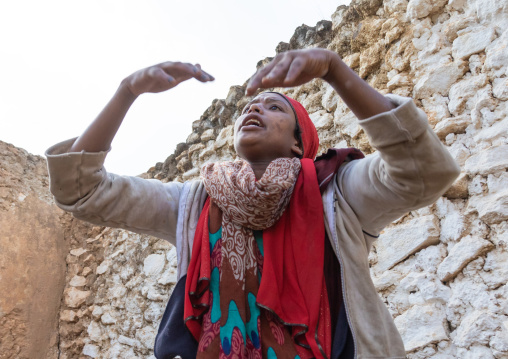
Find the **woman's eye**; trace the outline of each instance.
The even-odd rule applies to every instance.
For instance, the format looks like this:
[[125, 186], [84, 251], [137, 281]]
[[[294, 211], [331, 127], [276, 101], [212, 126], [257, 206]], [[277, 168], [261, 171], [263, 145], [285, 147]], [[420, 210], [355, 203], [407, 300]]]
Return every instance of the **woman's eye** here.
[[277, 105], [273, 105], [269, 108], [272, 110], [278, 110], [276, 109], [280, 110], [280, 107], [276, 106]]

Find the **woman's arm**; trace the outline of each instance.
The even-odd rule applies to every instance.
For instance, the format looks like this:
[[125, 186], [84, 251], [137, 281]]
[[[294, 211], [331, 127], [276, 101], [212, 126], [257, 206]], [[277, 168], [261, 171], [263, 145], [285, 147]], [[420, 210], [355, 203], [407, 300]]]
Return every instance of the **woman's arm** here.
[[355, 213], [364, 230], [372, 234], [378, 234], [383, 227], [404, 213], [431, 203], [437, 199], [453, 182], [461, 170], [429, 126], [425, 113], [416, 107], [413, 100], [392, 95], [383, 96], [355, 74], [340, 58], [337, 54], [325, 49], [308, 49], [282, 53], [252, 77], [247, 88], [247, 95], [252, 94], [259, 88], [299, 86], [315, 78], [322, 78], [331, 84], [346, 104], [360, 120], [360, 124], [369, 138], [370, 144], [379, 151], [365, 159], [352, 162], [340, 169], [337, 178], [337, 184], [341, 193]]
[[127, 112], [138, 96], [144, 93], [156, 93], [166, 91], [191, 78], [195, 78], [202, 82], [214, 81], [213, 77], [201, 69], [199, 65], [193, 65], [188, 63], [174, 62], [165, 62], [138, 71], [129, 76], [122, 81], [118, 89], [112, 98], [101, 112], [85, 131], [73, 144], [70, 148], [68, 152], [79, 152], [83, 151], [92, 152], [107, 151], [110, 147], [111, 143], [119, 128]]
[[166, 239], [175, 245], [177, 220], [183, 187], [182, 183], [163, 183], [157, 180], [148, 180], [137, 177], [115, 175], [106, 171], [103, 164], [111, 143], [129, 108], [139, 95], [146, 92], [161, 92], [174, 87], [181, 82], [193, 77], [202, 82], [210, 81], [214, 78], [200, 69], [199, 65], [167, 62], [138, 71], [124, 79], [116, 93], [103, 110], [79, 138], [66, 141], [53, 146], [46, 151], [50, 180], [50, 189], [59, 207], [70, 212], [77, 218], [102, 226], [117, 227]]

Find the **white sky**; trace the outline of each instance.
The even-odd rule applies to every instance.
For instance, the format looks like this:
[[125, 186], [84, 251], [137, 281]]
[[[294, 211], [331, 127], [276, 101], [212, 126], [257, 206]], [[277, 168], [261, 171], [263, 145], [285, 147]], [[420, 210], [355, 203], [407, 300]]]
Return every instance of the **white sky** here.
[[214, 98], [225, 98], [231, 85], [240, 85], [253, 74], [257, 61], [275, 54], [275, 47], [281, 41], [288, 42], [296, 27], [304, 23], [313, 27], [319, 20], [328, 19], [338, 6], [349, 0], [267, 0], [245, 1], [222, 0], [208, 1], [201, 0], [179, 1], [146, 0], [30, 1], [1, 1], [0, 9], [0, 140], [13, 144], [34, 154], [43, 155], [46, 148], [58, 142], [81, 134], [110, 98], [123, 78], [138, 69], [167, 60], [198, 63], [216, 78], [215, 82], [206, 84], [190, 81], [162, 94], [145, 94], [139, 98], [129, 112], [112, 145], [113, 149], [106, 161], [108, 171], [129, 175], [138, 175], [173, 153], [177, 143], [184, 142], [191, 131], [192, 122], [198, 119]]

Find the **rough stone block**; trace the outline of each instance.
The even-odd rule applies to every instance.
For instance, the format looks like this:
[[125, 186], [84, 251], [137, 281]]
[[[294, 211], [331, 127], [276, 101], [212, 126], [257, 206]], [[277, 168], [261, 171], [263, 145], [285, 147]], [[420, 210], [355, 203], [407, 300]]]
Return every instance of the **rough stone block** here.
[[79, 248], [75, 249], [72, 249], [70, 252], [71, 255], [78, 257], [87, 252], [87, 250], [83, 248]]
[[414, 98], [419, 99], [429, 97], [436, 93], [446, 96], [451, 86], [464, 74], [464, 67], [459, 63], [447, 63], [449, 64], [444, 64], [422, 75], [417, 82], [414, 88]]
[[493, 244], [490, 242], [482, 238], [471, 236], [465, 236], [460, 242], [453, 246], [448, 255], [441, 264], [438, 269], [437, 272], [438, 277], [443, 281], [448, 281], [455, 277], [467, 264], [481, 255], [493, 248]]
[[507, 116], [501, 120], [494, 123], [490, 126], [484, 128], [479, 132], [474, 137], [475, 142], [479, 143], [480, 142], [490, 142], [495, 140], [501, 137], [505, 137], [508, 132], [508, 116]]
[[433, 215], [418, 217], [399, 226], [387, 228], [380, 237], [376, 246], [378, 257], [377, 271], [383, 271], [391, 268], [411, 255], [424, 248], [439, 242], [439, 228]]
[[465, 110], [468, 99], [473, 98], [478, 95], [479, 90], [485, 87], [488, 83], [488, 77], [484, 74], [480, 74], [476, 76], [470, 76], [453, 83], [449, 89], [449, 94], [448, 92], [449, 100], [448, 106], [450, 114], [457, 116], [461, 114]]
[[508, 51], [505, 50], [508, 48], [508, 29], [505, 29], [501, 36], [497, 39], [487, 46], [486, 50], [485, 69], [493, 71], [494, 75], [497, 77], [502, 77], [503, 75], [507, 75], [508, 67]]
[[164, 285], [171, 284], [175, 284], [177, 281], [177, 274], [175, 269], [173, 268], [168, 268], [160, 277], [158, 281], [158, 283]]
[[494, 357], [492, 351], [488, 347], [484, 346], [472, 346], [468, 348], [457, 348], [454, 358], [467, 359], [491, 359], [504, 358], [502, 357]]
[[479, 216], [482, 221], [490, 225], [502, 222], [503, 221], [508, 220], [508, 188], [499, 192], [489, 194], [485, 196], [474, 196], [469, 199], [468, 208], [471, 211], [477, 211]]
[[402, 278], [404, 277], [403, 274], [393, 270], [389, 270], [382, 273], [377, 277], [373, 277], [373, 282], [375, 286], [377, 291], [383, 291], [399, 283]]
[[227, 106], [233, 106], [244, 96], [245, 88], [241, 86], [231, 86], [225, 102]]
[[63, 310], [60, 314], [60, 320], [66, 322], [76, 322], [78, 318], [75, 311], [71, 310]]
[[408, 86], [412, 85], [412, 83], [407, 75], [408, 74], [397, 74], [389, 80], [388, 84], [387, 82], [387, 87], [389, 91], [391, 91], [396, 88], [401, 87]]
[[201, 141], [203, 142], [207, 142], [207, 141], [215, 139], [214, 131], [213, 129], [209, 129], [205, 131], [204, 131], [202, 135], [201, 136]]
[[87, 332], [91, 340], [96, 342], [100, 342], [101, 339], [103, 334], [101, 326], [98, 322], [92, 321], [91, 321], [87, 329]]
[[508, 166], [508, 144], [495, 147], [490, 147], [470, 157], [465, 163], [465, 169], [468, 174], [473, 175], [479, 174], [484, 175], [493, 174], [499, 171], [504, 171]]
[[339, 96], [333, 88], [332, 86], [327, 83], [324, 84], [325, 89], [324, 93], [322, 97], [321, 105], [326, 111], [331, 112], [335, 111], [336, 108], [340, 97]]
[[141, 343], [145, 348], [149, 349], [153, 348], [154, 343], [157, 332], [155, 328], [149, 327], [145, 327], [136, 331], [136, 337]]
[[200, 138], [200, 134], [195, 132], [193, 132], [187, 137], [186, 142], [188, 144], [194, 144], [198, 142], [199, 142]]
[[492, 289], [500, 286], [508, 282], [508, 252], [500, 249], [496, 249], [489, 252], [486, 257], [485, 262], [483, 269], [479, 274], [487, 286]]
[[124, 336], [125, 335], [120, 335], [118, 338], [118, 342], [122, 344], [137, 348], [142, 348], [141, 344], [138, 340]]
[[343, 102], [340, 101], [334, 114], [334, 121], [338, 128], [345, 134], [353, 138], [354, 138], [360, 134], [361, 130], [359, 123], [357, 118], [352, 111], [351, 112]]
[[493, 95], [500, 100], [508, 100], [508, 78], [495, 78], [493, 82]]
[[73, 308], [77, 308], [83, 304], [87, 299], [90, 295], [92, 293], [89, 291], [82, 291], [77, 289], [73, 287], [68, 287], [64, 292], [64, 301], [67, 306]]
[[444, 340], [448, 340], [448, 336], [446, 326], [446, 316], [443, 309], [438, 306], [430, 305], [414, 306], [406, 312], [395, 318], [395, 323], [402, 337], [406, 351], [409, 352]]
[[116, 319], [112, 317], [110, 313], [106, 313], [101, 316], [101, 322], [106, 325], [116, 324]]
[[425, 113], [427, 114], [429, 123], [433, 126], [435, 126], [442, 121], [450, 117], [450, 114], [448, 108], [448, 98], [435, 93], [432, 97], [422, 99], [422, 105], [423, 103]]
[[182, 176], [184, 180], [189, 180], [199, 175], [199, 168], [193, 168], [183, 174]]
[[321, 111], [315, 112], [309, 115], [310, 118], [313, 123], [318, 131], [322, 131], [330, 129], [333, 125], [333, 115], [323, 110]]
[[109, 262], [108, 260], [105, 260], [97, 267], [96, 272], [99, 275], [106, 273], [106, 272], [109, 268], [110, 263]]
[[469, 32], [457, 37], [453, 42], [452, 49], [453, 58], [457, 59], [465, 59], [474, 54], [483, 51], [486, 47], [495, 37], [495, 33], [494, 28], [489, 27], [489, 28], [482, 27]]
[[466, 348], [474, 344], [487, 345], [489, 342], [490, 337], [492, 337], [495, 331], [499, 328], [500, 324], [497, 320], [493, 318], [492, 314], [485, 310], [477, 310], [465, 316], [456, 331], [456, 335], [454, 341], [458, 346]]
[[232, 141], [232, 139], [234, 131], [234, 127], [232, 126], [227, 126], [221, 130], [215, 142], [215, 148], [218, 149], [226, 145], [227, 144]]
[[463, 171], [452, 185], [445, 193], [443, 196], [450, 199], [467, 198], [469, 193], [468, 194], [469, 176], [465, 173]]
[[444, 119], [435, 125], [434, 130], [440, 139], [444, 139], [447, 135], [451, 133], [460, 134], [465, 132], [467, 126], [471, 124], [471, 120], [470, 116], [464, 115], [455, 117]]
[[385, 0], [384, 2], [383, 0], [383, 5], [385, 12], [389, 13], [400, 12], [405, 12], [407, 8], [408, 0]]
[[190, 147], [188, 151], [189, 156], [191, 156], [194, 152], [199, 151], [204, 148], [205, 148], [205, 145], [201, 143], [198, 143], [191, 146]]
[[148, 256], [147, 256], [144, 261], [143, 272], [148, 276], [155, 277], [159, 275], [162, 271], [164, 269], [165, 261], [165, 255], [161, 254], [152, 254]]
[[86, 283], [86, 279], [85, 277], [76, 275], [70, 280], [69, 285], [75, 287], [81, 287], [85, 285]]
[[498, 352], [502, 352], [497, 356], [496, 357], [501, 359], [503, 354], [508, 353], [508, 328], [506, 328], [508, 325], [508, 320], [503, 323], [503, 327], [502, 330], [498, 331], [491, 339], [489, 343], [489, 346], [494, 350]]
[[84, 345], [82, 353], [85, 355], [92, 358], [96, 358], [99, 357], [100, 350], [98, 346], [91, 344], [86, 344]]
[[437, 11], [447, 3], [447, 0], [436, 0], [438, 1], [430, 0], [409, 0], [407, 8], [407, 13], [410, 19], [419, 19], [427, 16]]

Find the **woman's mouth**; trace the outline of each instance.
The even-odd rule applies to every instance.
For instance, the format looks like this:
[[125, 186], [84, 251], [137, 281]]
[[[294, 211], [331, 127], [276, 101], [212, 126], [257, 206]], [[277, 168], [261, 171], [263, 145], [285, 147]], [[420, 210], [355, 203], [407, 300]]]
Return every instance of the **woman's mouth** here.
[[241, 129], [250, 129], [263, 128], [264, 126], [263, 122], [262, 121], [257, 115], [253, 114], [248, 116], [242, 121], [242, 124]]
[[255, 119], [250, 119], [252, 120], [247, 121], [244, 126], [254, 126], [261, 127], [261, 125], [260, 121], [259, 121]]

